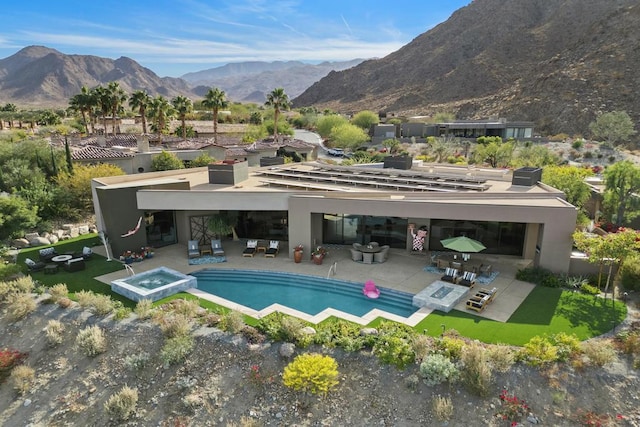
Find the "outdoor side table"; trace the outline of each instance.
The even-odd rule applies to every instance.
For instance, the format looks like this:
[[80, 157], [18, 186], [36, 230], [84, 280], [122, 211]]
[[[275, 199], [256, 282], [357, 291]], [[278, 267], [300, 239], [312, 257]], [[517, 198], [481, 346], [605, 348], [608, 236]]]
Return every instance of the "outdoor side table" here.
[[59, 268], [58, 264], [47, 264], [44, 268], [44, 274], [54, 274], [58, 272]]

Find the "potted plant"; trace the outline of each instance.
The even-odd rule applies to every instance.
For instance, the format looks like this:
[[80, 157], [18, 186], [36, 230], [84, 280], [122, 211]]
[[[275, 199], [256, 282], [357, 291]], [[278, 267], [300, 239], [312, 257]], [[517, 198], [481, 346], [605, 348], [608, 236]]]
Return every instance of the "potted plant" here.
[[322, 264], [324, 258], [327, 254], [328, 252], [325, 248], [321, 246], [317, 246], [315, 250], [311, 252], [312, 259], [314, 263], [319, 265]]
[[294, 250], [294, 262], [296, 263], [300, 263], [302, 259], [303, 253], [303, 245], [299, 244], [298, 245], [294, 247], [293, 252]]

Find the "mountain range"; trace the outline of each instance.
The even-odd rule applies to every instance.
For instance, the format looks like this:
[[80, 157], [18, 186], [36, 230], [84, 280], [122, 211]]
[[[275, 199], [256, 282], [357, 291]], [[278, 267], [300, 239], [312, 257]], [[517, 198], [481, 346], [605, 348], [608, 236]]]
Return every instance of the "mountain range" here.
[[381, 59], [366, 61], [348, 70], [330, 73], [292, 101], [296, 107], [313, 106], [345, 112], [353, 112], [368, 109], [396, 115], [428, 115], [444, 111], [453, 113], [460, 119], [505, 117], [511, 120], [532, 120], [542, 133], [586, 133], [590, 122], [600, 113], [616, 110], [626, 111], [637, 123], [640, 119], [640, 105], [635, 97], [640, 88], [640, 4], [635, 0], [476, 0], [458, 10], [446, 21], [417, 37], [407, 45]]
[[145, 89], [151, 94], [172, 97], [179, 94], [201, 99], [211, 85], [224, 90], [232, 101], [264, 102], [266, 93], [277, 87], [284, 87], [294, 107], [312, 106], [347, 113], [368, 109], [395, 116], [430, 115], [440, 112], [450, 112], [460, 119], [478, 119], [496, 117], [536, 122], [536, 130], [543, 134], [565, 133], [584, 134], [598, 114], [616, 110], [626, 111], [636, 123], [640, 121], [640, 106], [635, 96], [640, 90], [640, 6], [636, 0], [476, 0], [454, 12], [449, 19], [417, 37], [405, 46], [383, 58], [311, 65], [295, 61], [238, 63], [187, 74], [181, 78], [161, 77], [129, 58], [109, 59], [86, 55], [67, 55], [46, 47], [30, 46], [0, 61], [0, 103], [12, 102], [21, 106], [66, 106], [70, 97], [79, 92], [83, 85], [91, 87], [117, 80], [126, 91]]

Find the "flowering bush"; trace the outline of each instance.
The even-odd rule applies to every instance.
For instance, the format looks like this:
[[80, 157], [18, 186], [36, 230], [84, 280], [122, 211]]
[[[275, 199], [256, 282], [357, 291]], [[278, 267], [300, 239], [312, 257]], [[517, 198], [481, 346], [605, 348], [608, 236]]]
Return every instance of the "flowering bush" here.
[[505, 420], [511, 421], [511, 425], [514, 426], [529, 412], [529, 407], [524, 400], [520, 399], [514, 395], [509, 395], [506, 389], [503, 389], [499, 396], [502, 403], [501, 407], [497, 414], [500, 417]]
[[28, 354], [15, 350], [5, 348], [0, 350], [0, 379], [9, 372], [10, 372], [13, 367], [20, 364], [26, 358]]
[[299, 244], [295, 246], [293, 250], [296, 251], [303, 251], [303, 245], [301, 244]]
[[315, 250], [313, 252], [312, 250], [312, 255], [320, 255], [324, 256], [328, 254], [328, 252], [325, 248], [321, 246], [317, 246]]

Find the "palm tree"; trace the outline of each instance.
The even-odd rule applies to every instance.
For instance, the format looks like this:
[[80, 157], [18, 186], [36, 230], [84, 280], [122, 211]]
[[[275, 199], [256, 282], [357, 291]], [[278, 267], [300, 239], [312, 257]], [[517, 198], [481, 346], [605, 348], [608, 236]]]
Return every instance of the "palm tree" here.
[[180, 95], [173, 98], [171, 102], [173, 106], [181, 121], [182, 129], [182, 136], [183, 140], [186, 140], [186, 115], [192, 111], [193, 107], [192, 101], [188, 98], [184, 96]]
[[214, 137], [214, 141], [217, 142], [217, 132], [218, 114], [220, 110], [228, 107], [228, 103], [225, 92], [217, 88], [212, 88], [206, 93], [205, 98], [202, 102], [203, 106], [212, 110], [213, 120]]
[[91, 90], [92, 97], [94, 98], [99, 111], [102, 114], [104, 133], [106, 136], [107, 130], [106, 118], [111, 109], [111, 99], [106, 88], [103, 86], [97, 86]]
[[78, 112], [81, 114], [85, 132], [89, 133], [89, 129], [88, 125], [87, 116], [90, 116], [92, 109], [94, 105], [94, 100], [89, 89], [85, 86], [82, 85], [81, 92], [71, 97], [70, 102], [70, 108], [74, 111]]
[[161, 138], [162, 133], [166, 131], [167, 125], [167, 121], [174, 115], [174, 109], [167, 99], [160, 95], [159, 95], [150, 101], [149, 108], [149, 114], [153, 121], [152, 130], [159, 133]]
[[110, 99], [111, 112], [112, 120], [112, 132], [115, 137], [116, 134], [116, 116], [120, 113], [122, 109], [122, 105], [128, 98], [127, 93], [120, 87], [119, 82], [113, 81], [108, 83], [107, 89], [107, 93]]
[[142, 123], [142, 128], [143, 134], [147, 134], [146, 111], [151, 101], [151, 98], [145, 90], [137, 90], [132, 93], [129, 99], [129, 106], [133, 109], [137, 109], [141, 117]]
[[281, 110], [288, 110], [291, 105], [288, 97], [285, 92], [283, 88], [277, 88], [267, 95], [267, 100], [265, 103], [266, 106], [270, 106], [274, 108], [274, 141], [277, 141], [278, 131], [278, 121], [279, 115]]

